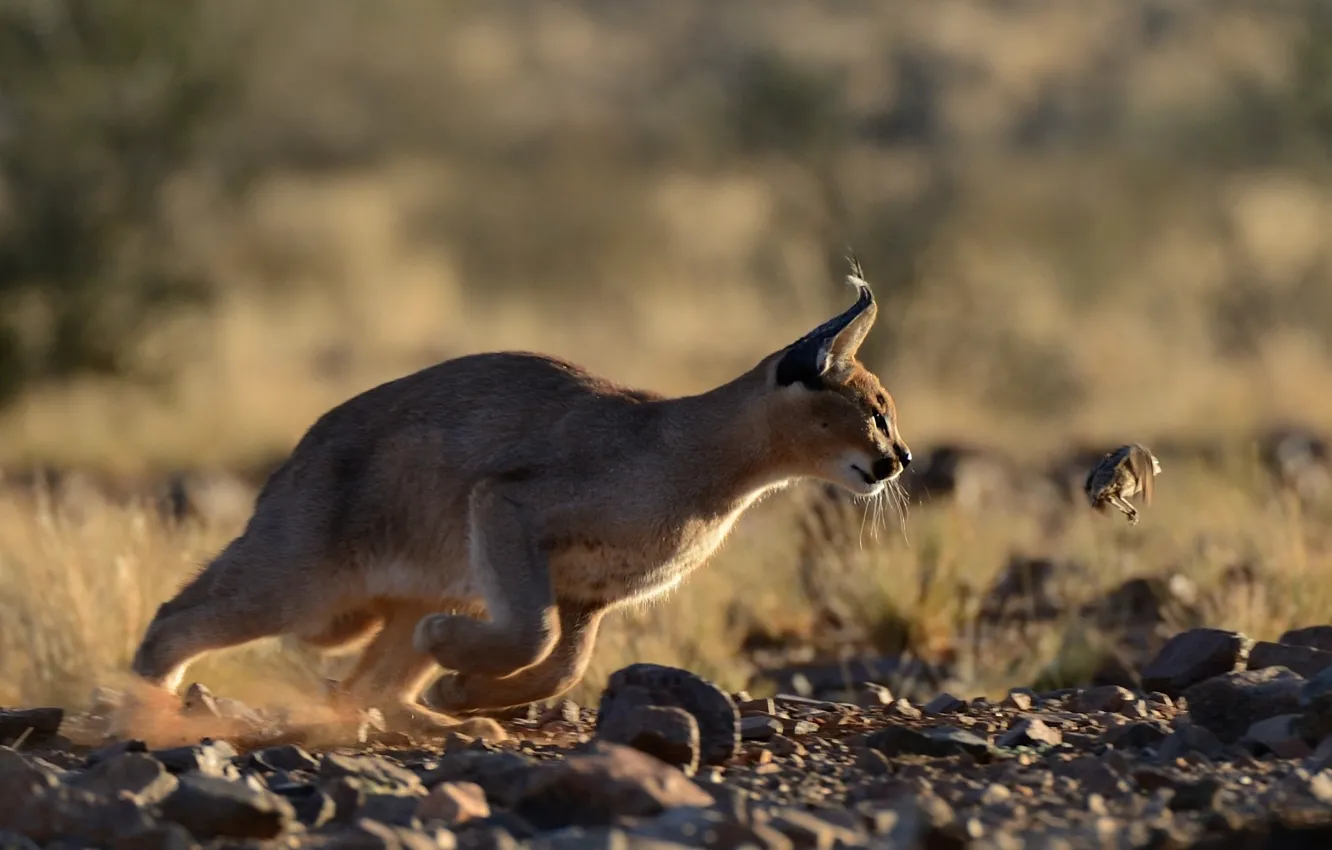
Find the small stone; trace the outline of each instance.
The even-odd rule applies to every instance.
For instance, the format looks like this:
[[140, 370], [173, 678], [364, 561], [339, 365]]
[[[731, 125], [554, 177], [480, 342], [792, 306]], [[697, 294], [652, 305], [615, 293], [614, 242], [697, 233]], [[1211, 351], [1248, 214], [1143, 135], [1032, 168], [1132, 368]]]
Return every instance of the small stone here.
[[956, 712], [966, 708], [966, 702], [946, 692], [941, 692], [923, 706], [924, 713], [928, 715], [938, 715]]
[[1057, 746], [1063, 742], [1062, 733], [1039, 719], [1032, 718], [1018, 720], [995, 742], [998, 746], [1008, 748], [1023, 746]]
[[741, 718], [740, 725], [741, 739], [745, 741], [765, 741], [782, 732], [782, 724], [780, 720], [773, 717], [755, 715]]
[[416, 815], [423, 820], [437, 820], [444, 821], [451, 827], [476, 819], [486, 818], [490, 817], [490, 808], [483, 789], [474, 783], [465, 782], [455, 783], [445, 782], [434, 787], [417, 805]]
[[219, 719], [223, 717], [218, 705], [216, 699], [209, 689], [200, 683], [194, 682], [188, 687], [182, 699], [182, 713], [187, 716], [196, 717], [209, 717]]
[[1272, 667], [1284, 667], [1306, 678], [1312, 678], [1322, 671], [1332, 667], [1332, 652], [1310, 647], [1267, 642], [1257, 642], [1250, 650], [1246, 666], [1250, 670], [1256, 670]]
[[770, 751], [775, 755], [779, 756], [806, 755], [808, 752], [805, 746], [799, 742], [784, 735], [779, 734], [773, 736], [768, 743]]
[[228, 778], [233, 778], [237, 775], [232, 761], [237, 755], [235, 748], [225, 740], [204, 739], [200, 744], [176, 747], [155, 751], [151, 754], [171, 772], [181, 774], [196, 772], [209, 776]]
[[914, 706], [905, 697], [897, 700], [888, 707], [887, 713], [906, 719], [921, 719], [923, 716], [922, 710]]
[[265, 770], [300, 771], [315, 772], [319, 767], [319, 762], [308, 752], [296, 745], [280, 745], [268, 747], [250, 754], [249, 759], [252, 764]]
[[1111, 728], [1103, 737], [1106, 741], [1121, 749], [1144, 749], [1158, 746], [1171, 731], [1168, 727], [1158, 722], [1134, 722]]
[[395, 786], [410, 789], [418, 789], [422, 787], [421, 779], [413, 772], [379, 756], [352, 756], [333, 753], [325, 753], [319, 765], [319, 777], [324, 780], [332, 780], [340, 778], [355, 778], [362, 779], [384, 786]]
[[1298, 731], [1299, 714], [1283, 714], [1259, 720], [1250, 725], [1240, 742], [1256, 744], [1263, 750], [1269, 751], [1280, 758], [1302, 758], [1311, 754], [1312, 749]]
[[902, 755], [919, 755], [941, 757], [965, 753], [978, 758], [988, 756], [994, 748], [984, 739], [968, 731], [952, 727], [941, 727], [925, 730], [918, 730], [900, 726], [888, 726], [872, 734], [866, 741], [868, 747], [879, 750], [890, 758]]
[[1116, 685], [1108, 685], [1088, 689], [1075, 694], [1070, 702], [1070, 710], [1082, 712], [1120, 712], [1123, 708], [1136, 700], [1134, 693], [1126, 688]]
[[1034, 695], [1029, 689], [1021, 688], [1010, 690], [1001, 703], [1001, 707], [1024, 711], [1028, 711], [1032, 709]]
[[1156, 656], [1143, 668], [1141, 676], [1143, 687], [1148, 690], [1157, 690], [1172, 696], [1180, 695], [1191, 686], [1210, 678], [1231, 672], [1235, 669], [1241, 658], [1246, 640], [1243, 635], [1236, 632], [1210, 628], [1194, 628], [1177, 634], [1168, 640]]
[[1306, 627], [1289, 630], [1281, 635], [1277, 642], [1288, 645], [1308, 647], [1329, 652], [1332, 652], [1332, 625], [1315, 625]]
[[539, 715], [537, 721], [539, 726], [550, 722], [559, 721], [572, 724], [581, 724], [581, 718], [580, 707], [570, 699], [562, 699]]

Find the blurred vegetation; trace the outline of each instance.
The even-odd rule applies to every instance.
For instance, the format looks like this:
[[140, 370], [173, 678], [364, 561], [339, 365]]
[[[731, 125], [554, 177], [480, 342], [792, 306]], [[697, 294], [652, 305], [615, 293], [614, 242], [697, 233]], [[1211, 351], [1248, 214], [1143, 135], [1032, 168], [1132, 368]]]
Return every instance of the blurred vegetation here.
[[160, 215], [159, 194], [176, 171], [190, 163], [198, 137], [221, 106], [235, 73], [213, 57], [195, 4], [156, 0], [72, 0], [68, 2], [8, 0], [0, 5], [0, 271], [0, 402], [11, 400], [27, 383], [64, 379], [86, 373], [123, 373], [134, 340], [159, 309], [207, 294], [205, 282], [182, 269], [172, 249], [171, 224]]
[[[1332, 406], [1309, 389], [1332, 363], [1332, 272], [1325, 237], [1332, 229], [1332, 11], [1318, 0], [1090, 0], [1075, 7], [968, 0], [936, 4], [898, 0], [816, 7], [790, 0], [671, 4], [350, 2], [221, 0], [3, 0], [0, 4], [0, 402], [9, 412], [8, 457], [106, 453], [234, 456], [286, 447], [320, 410], [355, 390], [445, 356], [502, 345], [544, 349], [673, 392], [736, 372], [843, 302], [843, 254], [853, 248], [885, 306], [864, 355], [904, 399], [912, 431], [1023, 434], [1035, 423], [1062, 422], [1062, 434], [1092, 436], [1112, 415], [1137, 430], [1252, 425], [1244, 417], [1295, 412], [1332, 422]], [[87, 375], [137, 373], [168, 366], [174, 398], [148, 402], [117, 381], [96, 383], [112, 400], [90, 401]], [[61, 428], [75, 414], [107, 421], [102, 434]], [[213, 423], [226, 418], [237, 444], [225, 451]], [[258, 371], [284, 391], [262, 395], [248, 378]]]

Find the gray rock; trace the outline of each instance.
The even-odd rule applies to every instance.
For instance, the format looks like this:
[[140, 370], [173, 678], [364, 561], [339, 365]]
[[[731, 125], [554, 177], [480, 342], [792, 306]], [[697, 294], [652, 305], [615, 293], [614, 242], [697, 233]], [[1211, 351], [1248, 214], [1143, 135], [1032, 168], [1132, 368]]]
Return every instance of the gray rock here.
[[64, 717], [63, 709], [56, 707], [44, 707], [27, 709], [0, 709], [0, 744], [12, 744], [22, 738], [27, 746], [55, 736], [58, 732]]
[[693, 775], [698, 769], [700, 757], [700, 735], [696, 719], [688, 711], [677, 707], [646, 705], [629, 705], [622, 701], [611, 705], [610, 714], [598, 725], [597, 738], [634, 747], [680, 769], [687, 775]]
[[1297, 712], [1304, 679], [1286, 668], [1271, 667], [1253, 671], [1234, 671], [1193, 685], [1184, 692], [1192, 721], [1210, 730], [1224, 743], [1234, 743], [1256, 722], [1278, 715]]
[[781, 733], [783, 727], [780, 720], [771, 716], [757, 716], [741, 717], [741, 739], [745, 741], [766, 741]]
[[319, 777], [323, 780], [333, 780], [341, 778], [354, 778], [368, 781], [377, 785], [420, 790], [424, 793], [424, 785], [417, 774], [385, 758], [371, 755], [350, 756], [333, 753], [325, 753], [319, 765]]
[[249, 755], [250, 764], [259, 768], [270, 771], [304, 771], [315, 772], [321, 763], [301, 747], [294, 745], [277, 745], [254, 752]]
[[152, 755], [172, 773], [183, 774], [194, 772], [221, 778], [234, 778], [238, 776], [232, 760], [237, 756], [235, 748], [225, 740], [204, 739], [200, 744], [177, 747], [153, 751]]
[[1136, 701], [1136, 695], [1126, 688], [1116, 685], [1105, 685], [1077, 692], [1069, 701], [1070, 710], [1081, 712], [1119, 712], [1126, 706]]
[[1159, 691], [1170, 696], [1179, 696], [1191, 686], [1210, 678], [1233, 671], [1241, 658], [1246, 640], [1243, 635], [1236, 632], [1210, 628], [1196, 628], [1179, 633], [1168, 640], [1155, 657], [1143, 669], [1141, 675], [1143, 689]]
[[1332, 666], [1332, 652], [1311, 647], [1267, 642], [1256, 642], [1249, 653], [1246, 669], [1255, 670], [1271, 667], [1285, 667], [1307, 679]]
[[1063, 742], [1062, 733], [1039, 719], [1035, 718], [1018, 719], [996, 742], [998, 746], [1007, 748], [1023, 746], [1056, 746]]
[[178, 783], [177, 777], [170, 773], [162, 763], [145, 753], [130, 752], [96, 763], [87, 771], [77, 775], [71, 780], [71, 784], [101, 797], [112, 798], [122, 793], [128, 794], [140, 804], [149, 805], [159, 803], [176, 790]]
[[865, 744], [891, 758], [901, 755], [918, 755], [943, 757], [965, 753], [977, 758], [985, 757], [993, 753], [994, 747], [983, 738], [971, 732], [953, 727], [940, 727], [924, 730], [918, 730], [900, 726], [888, 726], [870, 735]]
[[1325, 651], [1332, 652], [1332, 625], [1316, 625], [1288, 630], [1279, 637], [1278, 642], [1282, 644], [1309, 647]]
[[710, 806], [714, 799], [677, 769], [634, 748], [603, 741], [594, 741], [582, 751], [571, 754], [561, 761], [543, 764], [530, 771], [513, 808], [516, 813], [540, 829], [549, 830], [573, 825], [590, 826], [610, 824], [620, 816], [650, 817], [679, 806]]
[[537, 763], [533, 758], [510, 752], [494, 753], [483, 751], [471, 751], [445, 755], [436, 766], [419, 774], [423, 785], [430, 788], [442, 782], [473, 782], [483, 789], [488, 799], [510, 806], [516, 801], [530, 771]]
[[710, 682], [686, 670], [649, 663], [638, 663], [622, 668], [611, 675], [600, 699], [596, 730], [618, 711], [626, 710], [625, 706], [644, 705], [682, 708], [694, 717], [698, 728], [699, 742], [699, 764], [723, 764], [735, 756], [740, 747], [740, 718], [736, 705], [728, 693]]
[[247, 784], [196, 773], [189, 773], [181, 777], [177, 789], [161, 803], [163, 816], [184, 826], [198, 838], [231, 837], [269, 839], [281, 834], [296, 818], [290, 803], [281, 796], [254, 788]]

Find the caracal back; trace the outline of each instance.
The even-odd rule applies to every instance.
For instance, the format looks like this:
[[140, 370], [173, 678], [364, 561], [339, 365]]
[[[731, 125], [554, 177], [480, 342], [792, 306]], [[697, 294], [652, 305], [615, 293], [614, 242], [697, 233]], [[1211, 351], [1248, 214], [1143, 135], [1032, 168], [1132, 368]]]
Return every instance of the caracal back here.
[[191, 661], [203, 653], [279, 634], [327, 650], [354, 648], [361, 652], [353, 671], [338, 687], [338, 699], [436, 729], [456, 725], [447, 714], [497, 709], [549, 699], [573, 687], [586, 671], [602, 616], [616, 607], [649, 599], [677, 585], [715, 551], [741, 513], [760, 496], [799, 478], [818, 478], [865, 497], [876, 495], [910, 463], [891, 396], [855, 356], [878, 311], [858, 268], [849, 279], [860, 296], [850, 308], [727, 383], [696, 395], [674, 398], [620, 385], [556, 358], [518, 351], [475, 354], [446, 361], [356, 395], [319, 418], [266, 483], [244, 531], [155, 614], [131, 665], [139, 676], [170, 691], [178, 688]]

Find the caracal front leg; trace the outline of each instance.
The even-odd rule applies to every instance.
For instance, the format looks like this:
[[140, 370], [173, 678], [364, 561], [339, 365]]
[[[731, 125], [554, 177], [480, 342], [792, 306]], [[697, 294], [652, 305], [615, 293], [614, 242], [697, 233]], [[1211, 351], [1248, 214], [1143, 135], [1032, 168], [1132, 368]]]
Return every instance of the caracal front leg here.
[[564, 599], [559, 605], [561, 633], [557, 646], [544, 660], [515, 674], [503, 677], [451, 672], [442, 676], [425, 689], [424, 700], [430, 707], [447, 712], [464, 712], [515, 707], [558, 697], [578, 684], [585, 673], [593, 653], [599, 626], [605, 611], [605, 604], [589, 604]]
[[413, 642], [418, 651], [429, 653], [441, 666], [458, 672], [490, 676], [507, 676], [542, 662], [551, 652], [560, 638], [560, 626], [547, 559], [541, 551], [532, 514], [500, 486], [483, 481], [473, 488], [469, 501], [469, 567], [484, 596], [488, 621], [457, 614], [432, 614], [421, 619], [415, 630]]

